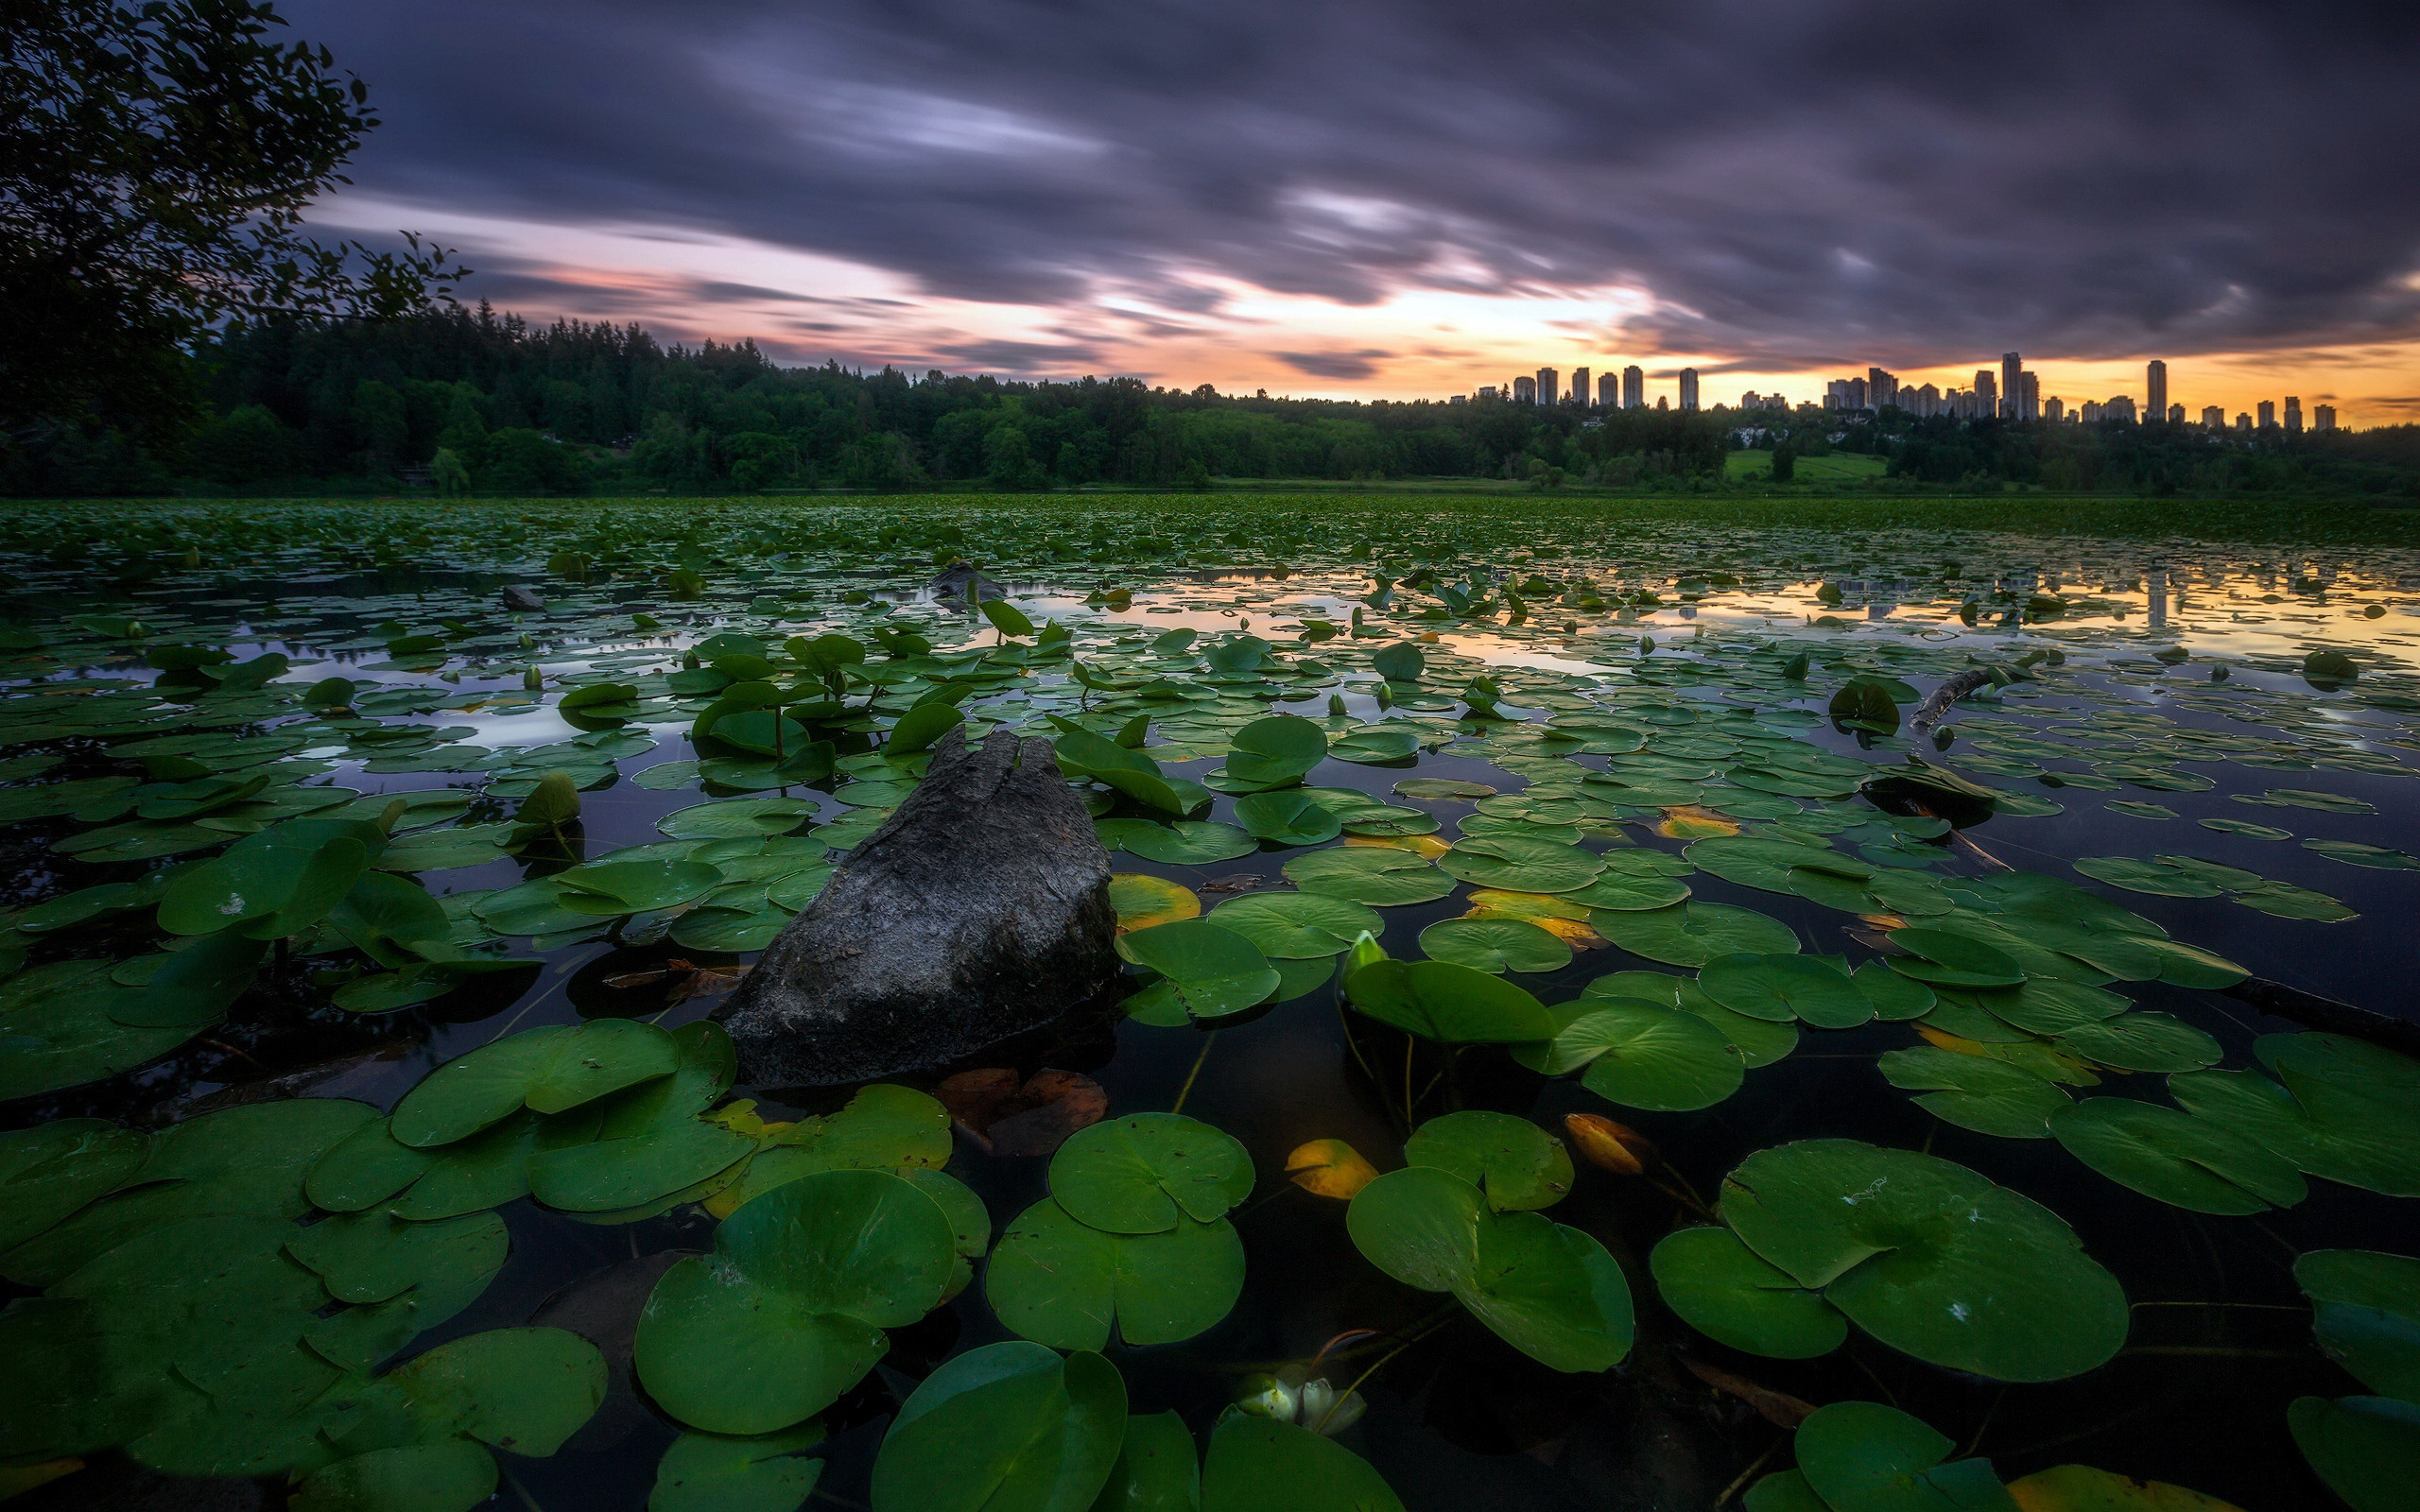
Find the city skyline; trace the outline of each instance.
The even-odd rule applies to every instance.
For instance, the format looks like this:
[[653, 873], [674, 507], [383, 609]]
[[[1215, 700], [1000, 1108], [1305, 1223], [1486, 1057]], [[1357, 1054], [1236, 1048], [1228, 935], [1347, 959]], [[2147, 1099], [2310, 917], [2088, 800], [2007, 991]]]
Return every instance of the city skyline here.
[[2043, 395], [2041, 374], [2026, 366], [2019, 351], [2003, 352], [1997, 369], [1978, 368], [1966, 388], [1912, 384], [1876, 365], [1862, 376], [1826, 380], [1824, 393], [1812, 400], [1746, 389], [1736, 405], [1702, 403], [1703, 374], [1685, 367], [1672, 373], [1671, 393], [1650, 393], [1645, 371], [1634, 364], [1622, 369], [1624, 387], [1616, 398], [1613, 369], [1604, 369], [1602, 388], [1593, 397], [1589, 388], [1590, 365], [1574, 367], [1568, 389], [1563, 387], [1561, 369], [1546, 366], [1503, 385], [1487, 385], [1445, 397], [1453, 404], [1499, 399], [1525, 405], [1564, 404], [1601, 408], [1668, 407], [1684, 411], [1723, 406], [1744, 411], [1811, 404], [1828, 411], [1871, 412], [1895, 407], [1916, 418], [1997, 419], [2015, 421], [2166, 423], [2240, 432], [2277, 430], [2287, 435], [2339, 429], [2339, 410], [2331, 404], [2315, 401], [2307, 422], [2300, 395], [2284, 395], [2282, 416], [2273, 398], [2254, 401], [2255, 410], [2240, 412], [2231, 423], [2222, 405], [2204, 405], [2196, 421], [2183, 402], [2169, 402], [2167, 361], [2151, 358], [2142, 369], [2143, 398], [2139, 405], [2130, 391], [2069, 401], [2058, 394]]

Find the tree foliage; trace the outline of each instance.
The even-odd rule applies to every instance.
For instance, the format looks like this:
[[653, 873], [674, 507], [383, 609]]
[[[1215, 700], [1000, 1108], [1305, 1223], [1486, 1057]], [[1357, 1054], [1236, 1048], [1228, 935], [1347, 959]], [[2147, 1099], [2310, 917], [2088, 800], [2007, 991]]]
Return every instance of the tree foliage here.
[[405, 251], [374, 251], [356, 243], [320, 245], [302, 236], [299, 222], [311, 200], [345, 180], [338, 170], [375, 120], [358, 77], [338, 77], [327, 49], [277, 35], [285, 23], [266, 0], [6, 0], [0, 30], [0, 426], [14, 443], [63, 425], [116, 427], [155, 442], [174, 436], [198, 409], [189, 344], [223, 319], [269, 316], [391, 318], [424, 305], [430, 289], [459, 274], [445, 251], [407, 236]]

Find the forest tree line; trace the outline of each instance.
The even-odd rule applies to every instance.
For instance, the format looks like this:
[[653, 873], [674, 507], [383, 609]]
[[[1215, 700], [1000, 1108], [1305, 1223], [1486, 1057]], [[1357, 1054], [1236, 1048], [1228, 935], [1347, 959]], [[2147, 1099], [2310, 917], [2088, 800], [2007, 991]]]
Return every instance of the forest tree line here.
[[2325, 492], [2420, 499], [2420, 425], [2216, 444], [2189, 427], [2026, 424], [1798, 411], [1607, 411], [1497, 403], [1371, 403], [1154, 388], [1132, 377], [1059, 382], [776, 365], [752, 343], [663, 346], [641, 327], [565, 321], [540, 326], [485, 307], [444, 307], [397, 321], [240, 321], [218, 329], [189, 356], [199, 421], [177, 437], [142, 439], [94, 423], [17, 440], [0, 455], [0, 490], [15, 495], [350, 491], [710, 493], [808, 489], [1028, 490], [1089, 486], [1208, 487], [1213, 479], [1462, 477], [1646, 490], [1722, 488], [1726, 454], [1748, 444], [1783, 457], [1741, 488], [1790, 472], [1789, 457], [1849, 450], [1886, 457], [1887, 476], [1862, 486], [1896, 490], [2022, 486], [2139, 494]]

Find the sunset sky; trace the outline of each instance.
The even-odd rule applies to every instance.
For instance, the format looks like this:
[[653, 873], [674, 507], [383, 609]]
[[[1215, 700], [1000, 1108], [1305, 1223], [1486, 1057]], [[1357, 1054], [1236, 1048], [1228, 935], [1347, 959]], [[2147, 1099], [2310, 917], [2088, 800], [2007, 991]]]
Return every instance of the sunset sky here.
[[2172, 401], [2236, 410], [2291, 393], [2362, 425], [2420, 419], [2420, 7], [2206, 1], [1965, 7], [1839, 0], [1474, 5], [820, 0], [815, 3], [434, 0], [405, 8], [301, 0], [282, 9], [367, 81], [384, 116], [318, 227], [378, 242], [408, 228], [459, 249], [477, 272], [462, 293], [529, 316], [638, 320], [666, 339], [753, 337], [779, 360], [1039, 377], [1129, 374], [1167, 386], [1364, 398], [1441, 398], [1545, 367], [1641, 365], [1656, 396], [1695, 365], [1709, 404], [1774, 388], [1801, 401], [1870, 364], [1950, 387], [2014, 348], [2068, 403], [2143, 391], [2142, 361], [2165, 358]]

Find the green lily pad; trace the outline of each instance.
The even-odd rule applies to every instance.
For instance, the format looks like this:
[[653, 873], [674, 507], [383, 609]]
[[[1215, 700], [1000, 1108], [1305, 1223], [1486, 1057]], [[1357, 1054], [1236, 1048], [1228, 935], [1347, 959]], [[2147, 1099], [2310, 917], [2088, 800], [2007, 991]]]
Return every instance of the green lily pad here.
[[1098, 1349], [1109, 1341], [1114, 1317], [1118, 1336], [1131, 1347], [1173, 1343], [1202, 1333], [1225, 1317], [1241, 1293], [1246, 1269], [1242, 1240], [1224, 1217], [1202, 1223], [1180, 1216], [1166, 1230], [1145, 1233], [1114, 1233], [1077, 1221], [1058, 1200], [1046, 1198], [1024, 1211], [1004, 1232], [986, 1270], [986, 1297], [1004, 1325], [1025, 1337], [1063, 1349]]
[[2135, 1072], [2188, 1072], [2214, 1065], [2222, 1058], [2222, 1047], [2208, 1034], [2163, 1013], [2128, 1012], [2106, 1020], [2081, 1023], [2059, 1033], [2061, 1045], [2100, 1065]]
[[1114, 1366], [1089, 1350], [1063, 1356], [1036, 1343], [1011, 1341], [990, 1345], [949, 1359], [925, 1379], [904, 1403], [883, 1440], [873, 1472], [872, 1512], [1085, 1512], [1110, 1476], [1127, 1426], [1127, 1391]]
[[1442, 1169], [1481, 1189], [1495, 1211], [1530, 1211], [1552, 1206], [1569, 1193], [1573, 1177], [1572, 1161], [1564, 1144], [1528, 1120], [1487, 1110], [1468, 1110], [1437, 1117], [1422, 1125], [1405, 1144], [1407, 1163]]
[[1377, 1178], [1354, 1196], [1347, 1213], [1348, 1229], [1364, 1257], [1395, 1279], [1422, 1290], [1450, 1293], [1507, 1342], [1552, 1368], [1567, 1372], [1606, 1370], [1628, 1354], [1634, 1329], [1630, 1294], [1618, 1267], [1594, 1238], [1531, 1212], [1497, 1213], [1475, 1186], [1443, 1170], [1414, 1165]]
[[820, 1421], [812, 1421], [769, 1435], [735, 1436], [684, 1433], [665, 1451], [648, 1501], [649, 1512], [797, 1512], [812, 1493], [825, 1462], [803, 1453], [824, 1441], [825, 1435]]
[[1145, 859], [1169, 865], [1206, 865], [1252, 854], [1258, 850], [1258, 841], [1246, 830], [1223, 823], [1179, 820], [1168, 826], [1154, 825], [1127, 832], [1120, 835], [1124, 849]]
[[1592, 908], [1619, 912], [1640, 912], [1668, 907], [1687, 900], [1692, 894], [1691, 886], [1671, 877], [1630, 873], [1610, 868], [1585, 886], [1557, 896]]
[[1237, 799], [1235, 808], [1236, 819], [1256, 840], [1289, 846], [1314, 846], [1337, 838], [1344, 826], [1337, 815], [1315, 799], [1301, 791], [1253, 792]]
[[1381, 960], [1359, 968], [1345, 978], [1344, 992], [1357, 1011], [1413, 1034], [1446, 1043], [1497, 1042], [1515, 1043], [1551, 1039], [1559, 1027], [1557, 1019], [1529, 992], [1482, 971], [1450, 962]]
[[789, 834], [814, 818], [817, 805], [803, 799], [776, 797], [708, 802], [674, 811], [657, 821], [658, 831], [676, 839], [698, 839]]
[[1844, 1512], [2016, 1512], [2017, 1503], [1984, 1459], [1949, 1460], [1955, 1442], [1905, 1412], [1875, 1402], [1843, 1400], [1820, 1409], [1800, 1425], [1794, 1446], [1800, 1470], [1811, 1489], [1826, 1503]]
[[1207, 919], [1194, 919], [1159, 925], [1116, 936], [1115, 946], [1122, 958], [1161, 973], [1182, 1009], [1195, 1019], [1211, 1019], [1237, 1012], [1262, 1003], [1283, 981], [1261, 950], [1250, 940]]
[[2408, 1401], [2420, 1401], [2420, 1259], [2371, 1251], [2336, 1249], [2308, 1251], [2294, 1263], [2295, 1280], [2314, 1304], [2314, 1337], [2322, 1350], [2376, 1392]]
[[[1207, 1512], [1405, 1512], [1401, 1503], [1374, 1468], [1332, 1439], [1297, 1425], [1232, 1411], [1218, 1421], [1201, 1476], [1201, 1506]], [[1133, 1512], [1191, 1512], [1191, 1502], [1145, 1508], [1131, 1502], [1118, 1504]]]
[[1422, 951], [1431, 958], [1456, 963], [1491, 973], [1552, 971], [1569, 964], [1573, 954], [1570, 945], [1555, 935], [1524, 920], [1497, 918], [1443, 919], [1424, 929], [1418, 937]]
[[229, 1108], [180, 1123], [154, 1136], [137, 1184], [100, 1197], [0, 1256], [0, 1274], [26, 1286], [49, 1287], [95, 1258], [162, 1227], [207, 1217], [301, 1218], [311, 1207], [302, 1188], [305, 1176], [322, 1156], [377, 1115], [363, 1103], [315, 1098]]
[[466, 1286], [476, 1292], [503, 1265], [509, 1246], [503, 1220], [490, 1211], [424, 1224], [410, 1223], [375, 1211], [335, 1215], [302, 1229], [285, 1243], [288, 1253], [321, 1278], [330, 1294], [341, 1301], [358, 1304], [381, 1303], [421, 1285], [447, 1291]]
[[2007, 954], [1966, 934], [1930, 927], [1913, 926], [1892, 931], [1891, 945], [1904, 953], [1884, 958], [1891, 969], [1907, 977], [1937, 987], [2014, 987], [2023, 984], [2026, 974], [2020, 964]]
[[1802, 1287], [1790, 1277], [1753, 1253], [1726, 1228], [1702, 1227], [1678, 1230], [1660, 1241], [1650, 1255], [1650, 1268], [1663, 1299], [1683, 1321], [1726, 1346], [1771, 1358], [1804, 1359], [1829, 1354], [1847, 1339], [1847, 1319], [1818, 1293]]
[[1793, 954], [1767, 954], [1740, 953], [1720, 956], [1704, 964], [1698, 979], [1703, 991], [1721, 1005], [1750, 1017], [1781, 1022], [1793, 1018], [1821, 1028], [1852, 1028], [1874, 1018], [1874, 1003], [1847, 972], [1822, 959]]
[[1811, 1140], [1754, 1154], [1724, 1180], [1719, 1206], [1722, 1217], [1753, 1250], [1827, 1299], [1881, 1342], [1933, 1364], [2009, 1382], [2052, 1382], [2089, 1370], [2116, 1353], [2128, 1331], [2128, 1304], [2116, 1280], [2083, 1254], [2071, 1229], [2045, 1208], [1946, 1160], [1843, 1140]]
[[1593, 854], [1575, 846], [1508, 834], [1479, 834], [1461, 837], [1438, 862], [1440, 869], [1460, 880], [1478, 885], [1511, 891], [1560, 894], [1584, 887], [1603, 870], [1603, 863]]
[[1326, 733], [1314, 721], [1292, 715], [1273, 715], [1248, 723], [1236, 731], [1221, 773], [1227, 792], [1251, 793], [1289, 786], [1312, 771], [1328, 753]]
[[549, 879], [562, 889], [557, 900], [562, 908], [579, 915], [616, 916], [666, 909], [696, 902], [723, 883], [722, 873], [713, 866], [687, 860], [599, 862], [561, 871]]
[[1787, 954], [1798, 950], [1797, 936], [1786, 925], [1769, 916], [1745, 908], [1693, 901], [1666, 908], [1632, 913], [1610, 912], [1594, 916], [1591, 922], [1605, 938], [1634, 954], [1667, 965], [1697, 968], [1719, 956], [1740, 953]]
[[1696, 1015], [1651, 1002], [1590, 995], [1580, 1000], [1586, 1008], [1545, 1044], [1517, 1046], [1515, 1059], [1552, 1075], [1585, 1067], [1584, 1085], [1597, 1095], [1623, 1106], [1659, 1111], [1686, 1111], [1716, 1105], [1737, 1092], [1744, 1077], [1745, 1058], [1718, 1026]]
[[2307, 1195], [2307, 1186], [2290, 1162], [2209, 1119], [2162, 1106], [2116, 1097], [2099, 1097], [2059, 1110], [2049, 1119], [2048, 1129], [2069, 1152], [2107, 1177], [2162, 1202], [2197, 1211], [2241, 1215], [2291, 1206]]
[[942, 1300], [958, 1258], [950, 1224], [936, 1202], [900, 1177], [877, 1171], [831, 1170], [802, 1177], [745, 1204], [717, 1229], [713, 1254], [683, 1260], [663, 1275], [648, 1303], [635, 1334], [633, 1361], [640, 1380], [659, 1405], [683, 1422], [715, 1434], [760, 1434], [785, 1428], [821, 1412], [865, 1374], [890, 1347], [882, 1329], [914, 1323]]
[[1183, 1217], [1208, 1224], [1248, 1197], [1254, 1180], [1251, 1159], [1237, 1141], [1208, 1125], [1172, 1113], [1138, 1113], [1098, 1123], [1078, 1132], [1054, 1156], [1048, 1172], [1052, 1194], [1079, 1222], [1114, 1233], [1157, 1233], [1175, 1228]]
[[2050, 1130], [2044, 1121], [2070, 1105], [2070, 1098], [2059, 1086], [2019, 1066], [1987, 1057], [1956, 1054], [1928, 1045], [1888, 1052], [1879, 1057], [1878, 1067], [1893, 1086], [1925, 1092], [1913, 1101], [1945, 1122], [1996, 1137], [2025, 1139], [2049, 1138]]
[[2335, 1035], [2308, 1032], [2263, 1037], [2255, 1042], [2255, 1055], [2281, 1078], [2275, 1082], [2256, 1072], [2204, 1071], [2170, 1076], [2169, 1089], [2180, 1104], [2289, 1159], [2303, 1172], [2392, 1195], [2420, 1195], [2420, 1062], [2369, 1043]]
[[1341, 898], [1301, 892], [1249, 895], [1223, 902], [1210, 914], [1210, 923], [1246, 937], [1272, 961], [1324, 958], [1343, 954], [1362, 933], [1382, 934], [1386, 928], [1383, 919], [1368, 906]]
[[63, 1119], [0, 1135], [0, 1254], [30, 1240], [131, 1178], [149, 1157], [150, 1136], [97, 1119]]
[[2410, 1512], [2413, 1486], [2420, 1483], [2420, 1404], [2384, 1397], [2349, 1397], [2333, 1400], [2306, 1396], [2290, 1404], [2288, 1421], [2295, 1442], [2320, 1478], [2356, 1512]]
[[1456, 881], [1412, 851], [1381, 846], [1350, 846], [1318, 850], [1288, 861], [1282, 870], [1302, 892], [1340, 898], [1374, 906], [1402, 906], [1435, 901], [1451, 893]]
[[525, 1106], [538, 1114], [557, 1113], [675, 1070], [681, 1057], [678, 1042], [666, 1031], [631, 1021], [601, 1020], [579, 1026], [542, 1028], [506, 1037], [443, 1064], [414, 1087], [394, 1110], [391, 1132], [403, 1143], [422, 1148], [451, 1143], [494, 1125]]

